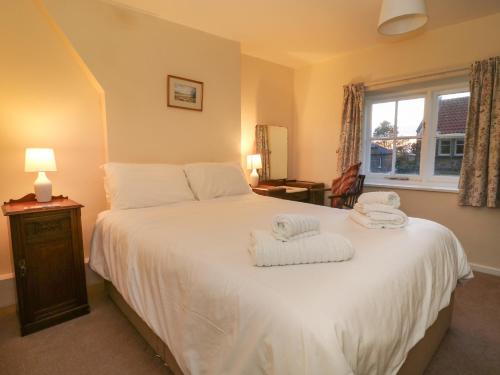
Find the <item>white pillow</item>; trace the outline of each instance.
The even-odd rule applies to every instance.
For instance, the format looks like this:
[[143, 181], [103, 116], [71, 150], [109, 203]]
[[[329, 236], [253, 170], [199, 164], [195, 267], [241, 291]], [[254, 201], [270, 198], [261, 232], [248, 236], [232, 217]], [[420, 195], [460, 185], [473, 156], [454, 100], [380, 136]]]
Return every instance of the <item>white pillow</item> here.
[[105, 173], [105, 185], [106, 195], [112, 209], [123, 209], [155, 206], [182, 201], [187, 201], [194, 200], [193, 192], [190, 189], [182, 166], [163, 164], [139, 164], [117, 163], [108, 163], [103, 166]]
[[195, 163], [185, 165], [184, 169], [192, 190], [197, 198], [200, 200], [212, 199], [218, 197], [251, 193], [251, 190], [239, 163]]

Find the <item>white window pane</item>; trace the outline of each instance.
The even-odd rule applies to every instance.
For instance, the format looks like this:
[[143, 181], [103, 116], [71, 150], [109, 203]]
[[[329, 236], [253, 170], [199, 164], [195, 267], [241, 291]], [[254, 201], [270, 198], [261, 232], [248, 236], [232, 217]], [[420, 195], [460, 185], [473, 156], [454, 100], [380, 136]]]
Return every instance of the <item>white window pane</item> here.
[[373, 137], [377, 137], [392, 138], [394, 134], [395, 105], [395, 102], [386, 102], [384, 103], [377, 103], [372, 105], [371, 112], [371, 128]]
[[397, 130], [397, 136], [411, 136], [418, 137], [422, 136], [423, 130], [424, 109], [425, 105], [425, 98], [418, 98], [398, 101]]
[[436, 152], [434, 156], [434, 175], [450, 175], [459, 176], [463, 157], [464, 145], [464, 137], [470, 96], [469, 92], [458, 92], [450, 94], [440, 95], [437, 102], [438, 108], [438, 116], [436, 132]]
[[463, 157], [463, 138], [449, 138], [447, 139], [437, 139], [434, 172], [435, 175], [446, 175], [459, 176]]
[[455, 143], [455, 155], [462, 155], [463, 157], [464, 147], [464, 139], [457, 139]]
[[449, 139], [439, 139], [437, 145], [438, 151], [438, 155], [449, 155], [451, 151], [451, 140]]
[[460, 93], [441, 95], [438, 98], [438, 118], [436, 131], [438, 135], [461, 134], [465, 134], [465, 129], [468, 110], [469, 98], [470, 94], [467, 92], [462, 92]]
[[372, 140], [371, 144], [370, 157], [370, 171], [373, 173], [387, 173], [391, 172], [392, 168], [392, 160], [393, 140]]
[[409, 174], [418, 175], [420, 171], [421, 139], [402, 139], [396, 141], [396, 162], [395, 166], [396, 170], [396, 174]]

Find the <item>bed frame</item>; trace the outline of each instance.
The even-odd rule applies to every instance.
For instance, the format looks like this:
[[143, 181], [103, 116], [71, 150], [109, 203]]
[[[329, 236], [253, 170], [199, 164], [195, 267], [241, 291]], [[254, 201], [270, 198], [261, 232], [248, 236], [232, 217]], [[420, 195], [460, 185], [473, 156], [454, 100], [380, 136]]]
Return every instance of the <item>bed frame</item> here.
[[[452, 293], [449, 306], [445, 307], [440, 311], [436, 320], [427, 330], [425, 336], [410, 350], [404, 363], [397, 375], [421, 375], [429, 364], [432, 357], [437, 350], [450, 325], [452, 316], [454, 300], [454, 293]], [[166, 364], [171, 372], [176, 375], [183, 375], [182, 371], [168, 347], [149, 327], [127, 303], [113, 285], [109, 281], [105, 281], [105, 287], [109, 296], [145, 340]]]

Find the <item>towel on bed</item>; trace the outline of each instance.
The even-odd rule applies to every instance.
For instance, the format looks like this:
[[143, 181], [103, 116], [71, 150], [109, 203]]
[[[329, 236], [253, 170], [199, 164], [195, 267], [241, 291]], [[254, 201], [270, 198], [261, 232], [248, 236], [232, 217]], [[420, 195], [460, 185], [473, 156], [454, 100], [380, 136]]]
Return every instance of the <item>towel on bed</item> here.
[[277, 239], [283, 241], [289, 241], [312, 236], [320, 234], [320, 221], [316, 218], [311, 216], [296, 214], [279, 214], [274, 217], [272, 221], [272, 235]]
[[404, 227], [407, 224], [408, 220], [407, 216], [403, 212], [398, 210], [401, 214], [383, 212], [379, 212], [375, 211], [364, 214], [355, 209], [350, 212], [349, 216], [352, 220], [361, 225], [367, 228], [372, 229], [376, 229], [387, 228], [391, 229], [400, 228]]
[[360, 195], [358, 199], [358, 203], [369, 204], [382, 204], [390, 206], [397, 209], [400, 205], [400, 198], [398, 194], [394, 192], [386, 192], [380, 191], [378, 192], [374, 192], [364, 193]]
[[389, 214], [388, 218], [392, 215], [400, 217], [406, 220], [408, 216], [404, 212], [400, 210], [384, 204], [380, 204], [374, 203], [372, 204], [360, 203], [359, 202], [354, 205], [354, 209], [359, 212], [372, 218], [376, 217], [376, 215], [381, 214]]
[[284, 242], [276, 239], [270, 232], [261, 230], [255, 230], [251, 232], [251, 242], [249, 251], [252, 256], [256, 266], [265, 266], [288, 265], [309, 263], [332, 262], [344, 261], [353, 258], [354, 250], [350, 241], [343, 236], [331, 233], [326, 233], [299, 239], [292, 241]]

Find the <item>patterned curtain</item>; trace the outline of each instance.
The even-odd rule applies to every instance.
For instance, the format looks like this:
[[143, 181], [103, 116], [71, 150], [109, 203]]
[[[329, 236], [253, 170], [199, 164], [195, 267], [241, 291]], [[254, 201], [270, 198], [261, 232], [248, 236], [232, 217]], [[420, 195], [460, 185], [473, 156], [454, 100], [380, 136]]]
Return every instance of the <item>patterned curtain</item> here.
[[359, 162], [361, 134], [361, 126], [363, 118], [364, 104], [364, 85], [360, 83], [347, 86], [344, 86], [343, 111], [342, 118], [342, 127], [340, 137], [340, 146], [338, 152], [338, 158], [337, 169], [340, 174], [350, 166]]
[[256, 153], [261, 154], [262, 163], [262, 167], [259, 172], [260, 181], [265, 181], [270, 179], [270, 152], [269, 148], [268, 127], [267, 125], [256, 125], [255, 131]]
[[479, 61], [472, 64], [469, 78], [470, 96], [468, 115], [466, 128], [464, 152], [459, 185], [459, 205], [466, 205], [478, 207], [498, 207], [500, 199], [499, 179], [500, 171], [500, 126], [499, 122], [500, 114], [500, 57], [496, 56], [487, 60]]

